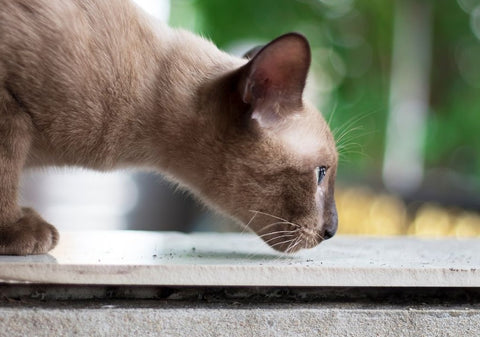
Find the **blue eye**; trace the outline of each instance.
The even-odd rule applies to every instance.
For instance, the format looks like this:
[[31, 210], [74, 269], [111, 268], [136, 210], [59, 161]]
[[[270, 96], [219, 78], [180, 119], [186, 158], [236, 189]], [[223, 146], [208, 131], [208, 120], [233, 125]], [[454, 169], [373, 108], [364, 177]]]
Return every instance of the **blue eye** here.
[[317, 167], [315, 170], [317, 181], [318, 186], [322, 181], [326, 174], [327, 170], [328, 169], [324, 166], [320, 166], [322, 167]]

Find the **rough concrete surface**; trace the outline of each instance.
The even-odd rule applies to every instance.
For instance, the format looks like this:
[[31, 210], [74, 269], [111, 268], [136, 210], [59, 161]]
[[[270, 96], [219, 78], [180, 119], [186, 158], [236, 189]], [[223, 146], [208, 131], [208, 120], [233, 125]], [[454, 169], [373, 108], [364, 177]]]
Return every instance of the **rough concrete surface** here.
[[478, 239], [462, 240], [452, 239], [430, 240], [405, 237], [389, 238], [338, 237], [310, 250], [291, 256], [274, 252], [254, 235], [238, 234], [188, 234], [114, 231], [110, 232], [77, 232], [63, 233], [59, 246], [48, 255], [23, 257], [13, 256], [0, 256], [0, 337], [53, 336], [172, 336], [201, 337], [205, 336], [252, 337], [314, 336], [333, 337], [396, 336], [419, 337], [480, 337], [480, 243]]
[[408, 306], [398, 307], [346, 304], [256, 304], [252, 305], [220, 304], [180, 304], [136, 305], [114, 302], [107, 302], [81, 306], [69, 304], [65, 305], [42, 306], [8, 305], [0, 306], [0, 337], [35, 336], [41, 337], [62, 336], [192, 336], [200, 337], [209, 336], [244, 337], [265, 336], [279, 337], [286, 336], [361, 337], [365, 336], [458, 337], [474, 337], [480, 335], [480, 309], [471, 307], [436, 307]]

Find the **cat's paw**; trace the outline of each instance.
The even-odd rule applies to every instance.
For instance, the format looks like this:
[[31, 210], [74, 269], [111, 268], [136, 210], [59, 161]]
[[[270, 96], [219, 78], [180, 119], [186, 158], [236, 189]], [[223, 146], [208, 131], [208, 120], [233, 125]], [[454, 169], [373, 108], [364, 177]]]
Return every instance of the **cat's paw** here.
[[45, 221], [33, 210], [29, 208], [22, 208], [22, 217], [16, 223], [5, 225], [0, 224], [0, 255], [21, 255], [42, 254], [46, 253], [55, 247], [58, 241], [59, 237], [58, 231], [51, 225]]

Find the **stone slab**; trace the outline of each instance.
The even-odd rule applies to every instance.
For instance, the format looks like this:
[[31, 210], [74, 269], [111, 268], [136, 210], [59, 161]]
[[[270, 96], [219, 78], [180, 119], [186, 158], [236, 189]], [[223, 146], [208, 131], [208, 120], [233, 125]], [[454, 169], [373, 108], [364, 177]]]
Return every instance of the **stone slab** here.
[[480, 311], [478, 307], [402, 306], [385, 306], [347, 303], [303, 304], [268, 304], [238, 305], [234, 303], [218, 304], [196, 304], [186, 303], [173, 305], [163, 302], [125, 303], [115, 302], [96, 302], [79, 305], [70, 303], [38, 306], [25, 304], [19, 305], [0, 305], [0, 337], [13, 337], [34, 336], [39, 337], [62, 336], [183, 336], [203, 337], [208, 336], [249, 337], [253, 336], [278, 337], [288, 336], [357, 337], [373, 336], [392, 337], [467, 337], [478, 336], [480, 329]]
[[338, 236], [310, 250], [306, 250], [293, 255], [287, 255], [275, 252], [253, 234], [227, 233], [206, 233], [184, 234], [173, 232], [108, 231], [61, 232], [61, 242], [49, 255], [20, 257], [16, 256], [0, 256], [0, 282], [19, 283], [102, 285], [213, 286], [291, 286], [376, 287], [480, 287], [480, 239], [421, 239], [409, 237], [378, 238]]

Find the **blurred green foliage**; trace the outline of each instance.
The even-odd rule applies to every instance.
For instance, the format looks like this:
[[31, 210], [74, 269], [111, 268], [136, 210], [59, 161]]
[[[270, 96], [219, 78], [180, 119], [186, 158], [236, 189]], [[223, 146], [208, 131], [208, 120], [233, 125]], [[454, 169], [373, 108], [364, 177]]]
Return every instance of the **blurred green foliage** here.
[[[319, 106], [334, 130], [345, 126], [353, 130], [349, 140], [354, 143], [343, 153], [349, 165], [343, 165], [340, 173], [356, 172], [373, 175], [380, 173], [385, 141], [385, 128], [388, 109], [395, 5], [395, 1], [368, 0], [172, 0], [171, 24], [191, 29], [213, 40], [219, 47], [227, 50], [240, 41], [266, 42], [286, 32], [297, 31], [306, 35], [311, 44], [313, 52], [313, 66], [320, 69]], [[425, 144], [425, 162], [427, 168], [447, 168], [471, 177], [480, 177], [480, 0], [435, 1], [431, 0], [433, 18], [432, 23], [432, 56], [430, 106]]]

